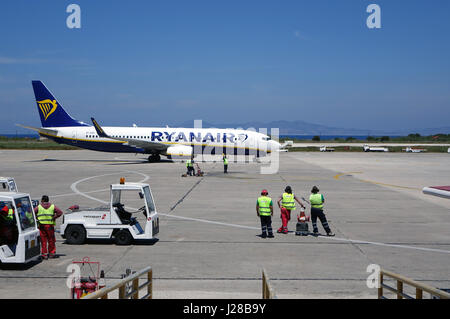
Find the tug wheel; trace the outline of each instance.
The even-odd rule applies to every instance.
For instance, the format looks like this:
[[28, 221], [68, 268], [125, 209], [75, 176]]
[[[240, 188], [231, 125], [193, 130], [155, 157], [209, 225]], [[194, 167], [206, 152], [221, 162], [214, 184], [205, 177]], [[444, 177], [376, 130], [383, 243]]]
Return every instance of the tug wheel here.
[[84, 243], [86, 239], [86, 231], [84, 227], [80, 225], [71, 225], [66, 228], [66, 229], [64, 233], [66, 238], [66, 242], [69, 244], [78, 245], [80, 245]]

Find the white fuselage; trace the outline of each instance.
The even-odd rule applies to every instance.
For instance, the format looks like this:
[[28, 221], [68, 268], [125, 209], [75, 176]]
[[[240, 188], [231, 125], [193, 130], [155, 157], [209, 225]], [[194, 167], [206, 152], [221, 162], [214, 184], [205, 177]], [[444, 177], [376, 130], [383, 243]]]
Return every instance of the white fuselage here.
[[[105, 132], [110, 138], [105, 138], [99, 137], [93, 126], [80, 126], [76, 127], [46, 127], [46, 129], [57, 131], [57, 135], [47, 134], [40, 134], [53, 139], [60, 143], [69, 144], [84, 148], [101, 151], [143, 153], [151, 153], [139, 146], [138, 141], [164, 144], [168, 147], [167, 152], [160, 152], [164, 155], [174, 155], [169, 152], [171, 146], [186, 147], [193, 149], [193, 154], [216, 154], [243, 155], [256, 154], [259, 156], [264, 156], [269, 153], [280, 148], [280, 144], [270, 139], [268, 135], [249, 130], [194, 128], [173, 128], [167, 127], [163, 128], [151, 127], [102, 127]], [[126, 139], [130, 141], [118, 140], [120, 139]]]

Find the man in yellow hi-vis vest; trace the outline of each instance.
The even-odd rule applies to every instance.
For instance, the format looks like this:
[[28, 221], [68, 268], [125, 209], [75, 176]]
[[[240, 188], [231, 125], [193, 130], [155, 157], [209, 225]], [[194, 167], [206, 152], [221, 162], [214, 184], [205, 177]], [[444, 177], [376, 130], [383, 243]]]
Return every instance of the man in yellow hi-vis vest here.
[[288, 232], [288, 223], [291, 217], [291, 211], [295, 210], [296, 209], [295, 200], [299, 203], [301, 207], [305, 207], [301, 201], [292, 193], [292, 189], [289, 185], [285, 189], [285, 193], [283, 193], [280, 197], [278, 201], [278, 205], [281, 210], [281, 213], [282, 225], [278, 230], [277, 232], [287, 234]]
[[53, 204], [49, 203], [49, 198], [47, 195], [43, 195], [41, 199], [41, 204], [37, 206], [34, 210], [38, 224], [40, 232], [41, 242], [41, 255], [42, 259], [56, 258], [55, 233], [54, 227], [56, 223], [55, 220], [63, 214], [61, 210]]
[[314, 186], [311, 191], [310, 199], [311, 211], [311, 218], [313, 229], [313, 235], [318, 236], [317, 218], [319, 218], [328, 236], [334, 236], [330, 228], [323, 210], [324, 203], [324, 199], [323, 195], [319, 193], [318, 187]]
[[264, 189], [261, 193], [261, 196], [257, 199], [256, 208], [256, 212], [258, 217], [260, 217], [262, 232], [261, 237], [264, 238], [268, 237], [273, 238], [272, 222], [271, 219], [273, 215], [273, 206], [272, 199], [268, 195], [268, 191]]
[[223, 161], [224, 169], [224, 173], [227, 174], [228, 164], [228, 160], [225, 154], [223, 154]]
[[187, 175], [192, 176], [193, 176], [194, 170], [193, 163], [193, 159], [191, 158], [192, 159], [187, 159], [186, 162], [187, 171]]

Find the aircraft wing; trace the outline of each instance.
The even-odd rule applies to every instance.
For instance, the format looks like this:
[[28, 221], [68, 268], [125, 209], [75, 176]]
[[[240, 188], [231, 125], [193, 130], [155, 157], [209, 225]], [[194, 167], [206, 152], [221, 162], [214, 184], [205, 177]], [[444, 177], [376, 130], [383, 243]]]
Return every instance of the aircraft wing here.
[[106, 134], [106, 133], [93, 117], [91, 120], [97, 133], [100, 137], [107, 138], [114, 140], [122, 141], [127, 142], [128, 145], [134, 147], [141, 148], [147, 151], [152, 152], [156, 152], [160, 153], [165, 151], [169, 147], [166, 145], [161, 143], [145, 141], [141, 140], [124, 138], [112, 137]]
[[57, 136], [58, 132], [57, 130], [53, 130], [44, 128], [39, 128], [30, 126], [20, 125], [22, 124], [17, 124], [15, 125], [23, 128], [30, 129], [43, 134]]

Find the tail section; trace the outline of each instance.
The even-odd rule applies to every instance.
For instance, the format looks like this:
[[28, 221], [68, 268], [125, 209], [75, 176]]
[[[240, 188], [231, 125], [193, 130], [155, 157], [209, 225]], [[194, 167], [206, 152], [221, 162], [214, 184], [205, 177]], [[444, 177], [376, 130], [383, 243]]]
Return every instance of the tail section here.
[[52, 127], [75, 126], [88, 126], [84, 123], [74, 119], [65, 111], [60, 103], [56, 99], [49, 91], [41, 81], [32, 81], [32, 84], [41, 121], [43, 127]]

